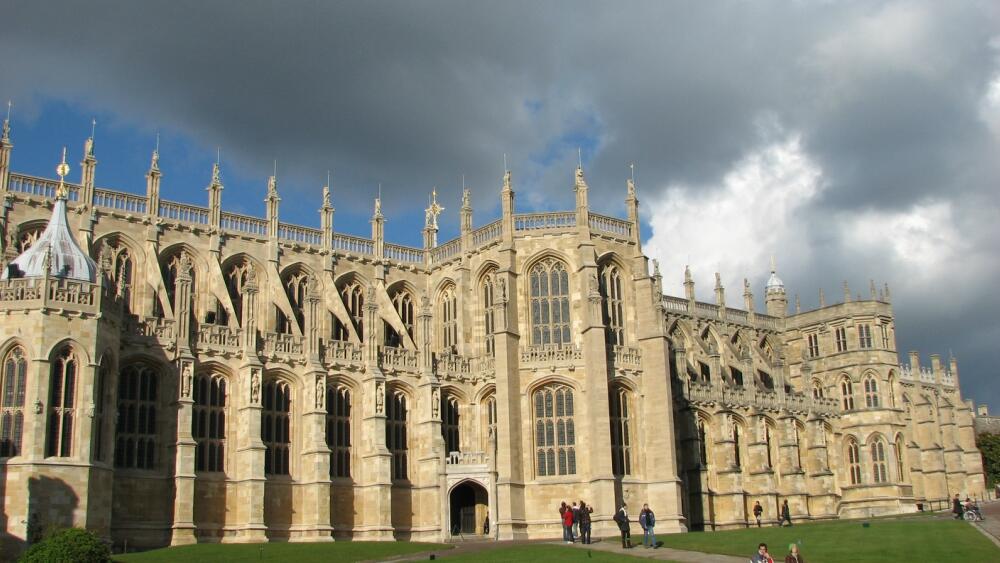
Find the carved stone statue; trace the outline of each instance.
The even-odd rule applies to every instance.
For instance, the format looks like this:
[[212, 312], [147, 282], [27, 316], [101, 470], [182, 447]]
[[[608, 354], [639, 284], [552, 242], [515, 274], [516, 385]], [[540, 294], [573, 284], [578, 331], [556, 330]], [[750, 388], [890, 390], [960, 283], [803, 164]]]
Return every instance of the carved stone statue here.
[[384, 405], [385, 395], [383, 383], [377, 381], [375, 391], [375, 410], [376, 414], [382, 414], [384, 411]]
[[321, 375], [317, 375], [315, 385], [315, 405], [317, 409], [322, 409], [324, 405], [325, 393], [325, 376]]
[[440, 398], [439, 391], [436, 387], [432, 391], [431, 403], [432, 409], [432, 418], [437, 419], [440, 413]]
[[496, 285], [498, 292], [499, 297], [498, 301], [503, 302], [507, 302], [507, 292], [506, 279], [504, 276], [498, 275], [496, 278]]
[[182, 368], [181, 382], [182, 386], [181, 393], [182, 397], [187, 398], [191, 396], [193, 380], [193, 369], [191, 363], [185, 363]]
[[182, 252], [179, 256], [177, 265], [177, 271], [178, 275], [190, 276], [193, 266], [193, 260], [191, 256], [188, 252]]
[[259, 370], [255, 369], [251, 373], [251, 394], [250, 396], [251, 404], [258, 404], [260, 399], [260, 387], [261, 383]]

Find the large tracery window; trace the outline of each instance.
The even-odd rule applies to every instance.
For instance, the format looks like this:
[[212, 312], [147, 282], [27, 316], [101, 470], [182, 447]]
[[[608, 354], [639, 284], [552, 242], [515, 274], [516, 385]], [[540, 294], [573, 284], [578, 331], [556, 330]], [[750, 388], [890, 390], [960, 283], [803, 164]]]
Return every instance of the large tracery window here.
[[492, 275], [488, 275], [484, 277], [481, 287], [484, 327], [484, 348], [486, 356], [491, 356], [495, 355], [494, 335], [495, 324], [494, 319], [494, 288]]
[[621, 273], [616, 265], [608, 265], [602, 268], [600, 279], [600, 292], [604, 300], [604, 307], [603, 314], [607, 332], [608, 343], [613, 346], [621, 346], [625, 344], [624, 319], [624, 299]]
[[888, 482], [888, 476], [885, 449], [885, 445], [882, 439], [876, 439], [871, 446], [871, 452], [873, 475], [873, 481], [876, 483], [884, 483]]
[[851, 381], [845, 377], [841, 382], [842, 408], [846, 411], [854, 410], [854, 406], [853, 387]]
[[263, 390], [262, 430], [262, 439], [266, 448], [265, 455], [265, 474], [274, 475], [289, 475], [290, 425], [290, 403], [291, 399], [289, 386], [284, 381], [272, 380], [265, 383]]
[[441, 395], [442, 433], [445, 443], [447, 453], [460, 451], [460, 435], [459, 412], [459, 405], [456, 397]]
[[570, 345], [570, 315], [568, 274], [562, 262], [554, 259], [546, 259], [533, 266], [530, 272], [530, 289], [532, 336], [532, 345]]
[[226, 379], [219, 375], [198, 375], [195, 382], [193, 397], [194, 401], [192, 421], [192, 433], [196, 443], [195, 467], [196, 471], [217, 472], [225, 472], [226, 424], [227, 385]]
[[[413, 300], [409, 292], [405, 291], [398, 291], [392, 297], [393, 306], [405, 329], [405, 331], [411, 340], [414, 338], [414, 307]], [[402, 347], [403, 337], [387, 322], [385, 324], [385, 345], [391, 347]]]
[[866, 407], [871, 408], [877, 408], [880, 404], [877, 379], [873, 376], [869, 375], [864, 379], [864, 388]]
[[68, 457], [72, 455], [72, 442], [74, 426], [76, 378], [78, 369], [78, 360], [71, 350], [67, 348], [52, 362], [50, 378], [50, 393], [48, 430], [46, 440], [46, 457]]
[[847, 453], [850, 482], [853, 485], [860, 484], [862, 480], [860, 454], [858, 443], [852, 438], [850, 438], [847, 443]]
[[157, 377], [155, 372], [146, 365], [131, 365], [122, 370], [119, 378], [116, 433], [115, 466], [122, 468], [153, 469], [155, 465], [157, 442], [156, 422], [157, 418]]
[[126, 312], [130, 311], [133, 279], [133, 264], [130, 253], [127, 247], [119, 241], [116, 240], [104, 243], [107, 253], [108, 251], [112, 268], [111, 273], [112, 278], [111, 280], [114, 285], [116, 294], [121, 296]]
[[534, 392], [535, 447], [536, 455], [536, 472], [538, 476], [570, 475], [576, 473], [574, 408], [573, 389], [560, 385], [549, 385]]
[[2, 397], [0, 397], [0, 457], [13, 457], [21, 454], [21, 449], [23, 426], [27, 368], [27, 361], [23, 348], [17, 346], [9, 351], [4, 359], [0, 379], [2, 379]]
[[351, 395], [349, 389], [342, 387], [327, 387], [326, 445], [331, 449], [330, 476], [347, 478], [351, 477]]
[[408, 479], [408, 437], [407, 426], [408, 410], [406, 396], [399, 392], [387, 389], [386, 394], [387, 413], [386, 428], [386, 444], [392, 456], [392, 478], [399, 480]]
[[632, 474], [632, 446], [633, 442], [632, 423], [632, 412], [629, 392], [624, 389], [612, 389], [610, 410], [613, 474], [620, 476]]
[[[360, 283], [356, 282], [352, 282], [344, 286], [340, 292], [343, 303], [355, 326], [358, 338], [363, 342], [364, 340], [364, 291]], [[346, 341], [349, 340], [350, 331], [342, 324], [338, 317], [334, 324], [334, 340]]]
[[277, 332], [285, 334], [292, 334], [295, 332], [292, 323], [295, 322], [300, 332], [304, 329], [304, 312], [306, 295], [305, 295], [308, 284], [308, 273], [301, 271], [296, 271], [288, 275], [284, 281], [283, 286], [294, 316], [294, 321], [288, 318], [284, 312], [278, 309], [277, 314]]
[[454, 286], [449, 286], [440, 293], [438, 305], [440, 319], [440, 340], [442, 349], [454, 351], [457, 344], [458, 336], [457, 303]]

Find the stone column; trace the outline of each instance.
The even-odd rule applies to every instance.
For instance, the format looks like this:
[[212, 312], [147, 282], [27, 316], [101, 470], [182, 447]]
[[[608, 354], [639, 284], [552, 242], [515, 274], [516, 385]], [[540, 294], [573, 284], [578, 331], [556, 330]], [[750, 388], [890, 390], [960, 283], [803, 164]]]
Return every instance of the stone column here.
[[414, 541], [440, 541], [447, 538], [448, 521], [440, 503], [447, 502], [444, 480], [445, 468], [445, 446], [441, 428], [441, 397], [439, 381], [433, 369], [433, 360], [431, 350], [432, 319], [430, 302], [424, 294], [421, 299], [417, 317], [417, 338], [420, 343], [419, 353], [421, 376], [417, 391], [418, 395], [413, 406], [412, 419], [416, 425], [410, 451], [415, 460], [415, 474], [411, 476], [414, 520], [412, 524], [410, 539]]
[[792, 414], [786, 411], [778, 419], [777, 437], [779, 448], [777, 467], [779, 478], [779, 494], [789, 501], [791, 512], [805, 518], [810, 515], [806, 491], [805, 475], [801, 464], [805, 462], [804, 452], [800, 451], [800, 443], [805, 437], [797, 434], [796, 418]]
[[364, 371], [362, 382], [361, 402], [355, 404], [355, 408], [360, 407], [362, 418], [359, 443], [361, 466], [357, 472], [355, 509], [359, 511], [359, 521], [355, 528], [354, 540], [391, 541], [393, 537], [391, 496], [392, 476], [392, 457], [386, 445], [386, 378], [379, 366], [378, 330], [373, 330], [379, 320], [374, 288], [369, 288], [364, 304], [364, 318], [366, 327], [363, 344]]
[[809, 513], [813, 519], [824, 518], [835, 518], [837, 514], [837, 502], [835, 477], [830, 468], [830, 448], [836, 448], [835, 444], [827, 444], [827, 437], [824, 420], [817, 415], [811, 413], [807, 418], [808, 454], [806, 464], [805, 470], [807, 471], [806, 489], [808, 494]]
[[193, 266], [190, 256], [186, 253], [181, 253], [176, 277], [174, 310], [177, 330], [177, 363], [179, 386], [179, 391], [176, 403], [177, 413], [177, 423], [174, 459], [174, 510], [171, 537], [171, 545], [180, 545], [196, 543], [194, 520], [195, 443], [191, 431], [193, 411], [193, 392], [195, 360], [189, 345], [190, 338], [191, 270]]
[[330, 464], [331, 452], [326, 442], [326, 372], [320, 360], [319, 316], [321, 295], [316, 278], [310, 275], [306, 289], [305, 336], [307, 362], [304, 378], [309, 387], [303, 395], [306, 401], [301, 419], [304, 437], [301, 458], [301, 473], [298, 485], [302, 489], [301, 524], [292, 528], [292, 541], [332, 541], [331, 511]]

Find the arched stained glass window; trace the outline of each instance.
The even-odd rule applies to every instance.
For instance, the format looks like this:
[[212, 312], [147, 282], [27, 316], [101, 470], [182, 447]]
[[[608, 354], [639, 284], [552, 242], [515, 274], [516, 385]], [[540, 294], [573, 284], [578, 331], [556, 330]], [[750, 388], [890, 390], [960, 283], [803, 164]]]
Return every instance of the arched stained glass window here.
[[49, 405], [48, 430], [46, 438], [46, 457], [67, 457], [72, 456], [73, 436], [75, 413], [75, 394], [79, 364], [77, 358], [70, 348], [65, 348], [51, 364]]
[[192, 417], [192, 434], [196, 444], [195, 459], [195, 471], [225, 472], [227, 381], [223, 376], [202, 374], [195, 378], [193, 397], [194, 403]]
[[327, 388], [326, 442], [331, 451], [330, 476], [346, 478], [351, 477], [351, 447], [352, 443], [351, 430], [351, 412], [352, 408], [350, 391], [344, 387], [331, 387]]
[[532, 345], [567, 345], [571, 343], [570, 332], [570, 312], [568, 274], [563, 263], [554, 259], [545, 259], [531, 267], [529, 278], [532, 336]]
[[862, 478], [860, 454], [858, 443], [852, 438], [848, 439], [846, 448], [850, 481], [852, 485], [860, 484], [862, 482]]
[[574, 405], [572, 389], [562, 385], [552, 384], [536, 390], [533, 395], [534, 409], [536, 465], [536, 473], [540, 476], [567, 475], [576, 473]]
[[144, 365], [130, 365], [122, 370], [119, 377], [116, 431], [115, 466], [120, 468], [155, 469], [157, 443], [157, 413], [158, 378], [154, 370]]
[[0, 433], [0, 457], [13, 457], [21, 454], [27, 369], [27, 359], [22, 347], [18, 346], [10, 350], [4, 358], [0, 375]]
[[407, 398], [403, 393], [387, 388], [386, 393], [387, 414], [386, 427], [386, 444], [392, 456], [392, 478], [399, 480], [408, 479], [408, 430], [407, 426], [408, 414]]
[[262, 437], [265, 447], [265, 474], [274, 475], [290, 475], [289, 461], [291, 441], [290, 432], [290, 412], [291, 395], [289, 386], [286, 382], [278, 380], [271, 380], [266, 382], [263, 388], [263, 403], [261, 431]]
[[622, 278], [621, 272], [616, 265], [608, 264], [601, 269], [600, 282], [600, 292], [604, 300], [603, 314], [608, 343], [612, 346], [623, 346], [625, 342], [624, 297]]
[[633, 418], [630, 397], [630, 393], [624, 389], [612, 389], [610, 393], [610, 412], [613, 473], [620, 476], [632, 474], [632, 449], [634, 438], [632, 419]]

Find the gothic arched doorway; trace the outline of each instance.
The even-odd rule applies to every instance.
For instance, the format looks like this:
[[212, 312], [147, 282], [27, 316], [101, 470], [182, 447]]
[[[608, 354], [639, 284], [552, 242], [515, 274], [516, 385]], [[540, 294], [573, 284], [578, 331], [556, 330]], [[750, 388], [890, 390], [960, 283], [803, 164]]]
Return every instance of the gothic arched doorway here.
[[452, 535], [483, 535], [486, 531], [484, 525], [488, 516], [488, 493], [484, 487], [474, 481], [464, 481], [453, 488], [449, 496], [450, 506], [450, 530]]

